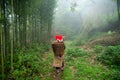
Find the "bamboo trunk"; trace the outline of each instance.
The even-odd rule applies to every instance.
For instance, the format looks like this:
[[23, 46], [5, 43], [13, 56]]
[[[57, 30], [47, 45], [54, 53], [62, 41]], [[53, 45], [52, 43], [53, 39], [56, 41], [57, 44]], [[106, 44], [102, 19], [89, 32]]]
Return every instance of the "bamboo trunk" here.
[[12, 6], [11, 10], [12, 8], [11, 13], [11, 21], [12, 19], [11, 26], [11, 70], [13, 70], [13, 39], [14, 41], [13, 37], [14, 27], [14, 18], [13, 14], [14, 16], [13, 5], [13, 0], [11, 0], [11, 8]]
[[[1, 70], [2, 76], [2, 80], [4, 80], [4, 58], [3, 47], [2, 43], [3, 45], [2, 40], [2, 26], [1, 21], [0, 23], [0, 47], [1, 59]], [[1, 8], [1, 4], [0, 6], [0, 22], [2, 19], [1, 11], [2, 9]]]

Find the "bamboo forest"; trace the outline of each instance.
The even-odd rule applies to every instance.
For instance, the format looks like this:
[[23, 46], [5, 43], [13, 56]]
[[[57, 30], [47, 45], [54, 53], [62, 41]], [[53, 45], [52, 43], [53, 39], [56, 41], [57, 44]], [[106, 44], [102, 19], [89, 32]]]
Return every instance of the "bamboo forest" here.
[[0, 80], [120, 80], [120, 0], [0, 0]]

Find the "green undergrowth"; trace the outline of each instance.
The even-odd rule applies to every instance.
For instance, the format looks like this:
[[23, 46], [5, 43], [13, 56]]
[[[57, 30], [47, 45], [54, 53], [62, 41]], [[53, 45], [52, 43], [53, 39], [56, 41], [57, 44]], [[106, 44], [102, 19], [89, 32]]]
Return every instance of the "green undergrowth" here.
[[[45, 55], [48, 55], [49, 51], [48, 53], [48, 48], [44, 49], [46, 48], [41, 46], [37, 46], [35, 47], [31, 48], [33, 49], [25, 50], [25, 49], [18, 52], [14, 55], [14, 70], [9, 72], [9, 73], [6, 79], [9, 80], [47, 80], [45, 79], [50, 80], [52, 80], [50, 76], [49, 76], [50, 74], [53, 70], [52, 66], [51, 68], [52, 59], [53, 59], [52, 55], [50, 55], [45, 58], [44, 59]], [[46, 75], [46, 79], [45, 77]]]
[[95, 53], [97, 51], [99, 53], [97, 57], [97, 60], [101, 62], [102, 64], [107, 65], [110, 70], [111, 68], [112, 74], [111, 75], [111, 79], [116, 80], [120, 80], [120, 45], [116, 46], [110, 46], [102, 47], [101, 45], [101, 48], [96, 47], [95, 49]]
[[[94, 31], [90, 32], [88, 36], [88, 34], [82, 34], [81, 32], [81, 35], [73, 41], [73, 44], [76, 46], [78, 46], [86, 44], [86, 43], [96, 39], [100, 39], [98, 38], [111, 35], [115, 33], [116, 32], [110, 30], [107, 32], [102, 32], [102, 33], [98, 31], [97, 33], [96, 31], [94, 35]], [[92, 32], [93, 32], [93, 33], [92, 34]]]
[[110, 67], [115, 66], [120, 66], [119, 61], [120, 63], [120, 45], [118, 46], [113, 46], [103, 47], [105, 48], [101, 51], [99, 57], [98, 55], [98, 60], [101, 61], [101, 62], [106, 64], [110, 66]]
[[63, 72], [62, 76], [63, 74], [62, 79], [63, 80], [74, 80], [75, 79], [71, 69], [68, 65]]
[[[66, 42], [65, 59], [65, 66], [64, 70], [62, 74], [62, 80], [119, 80], [119, 66], [115, 66], [118, 62], [117, 63], [111, 62], [111, 58], [113, 62], [114, 61], [120, 60], [119, 57], [119, 55], [115, 55], [119, 53], [119, 45], [117, 48], [111, 47], [105, 47], [107, 48], [100, 46], [96, 46], [94, 52], [87, 52], [79, 47], [71, 46], [71, 42]], [[42, 50], [43, 48], [39, 46], [38, 46], [35, 48], [31, 49], [27, 51], [22, 51], [18, 52], [15, 56], [14, 63], [14, 70], [10, 72], [9, 73], [7, 80], [53, 80], [53, 76], [55, 76], [51, 74], [53, 73], [55, 69], [52, 66], [53, 58], [54, 56], [52, 51], [47, 52], [49, 51], [47, 49], [43, 51]], [[111, 54], [117, 57], [116, 58], [112, 57], [109, 57], [110, 55]]]
[[67, 53], [69, 57], [81, 57], [87, 55], [87, 53], [86, 52], [79, 48], [74, 48], [72, 49], [68, 49]]
[[78, 58], [78, 59], [75, 63], [75, 67], [76, 71], [75, 76], [76, 76], [76, 80], [89, 80], [87, 79], [92, 80], [106, 80], [106, 79], [110, 80], [110, 77], [108, 77], [110, 73], [110, 71], [105, 67], [100, 64], [92, 64], [87, 60], [84, 58]]
[[[98, 62], [99, 61], [92, 59], [92, 56], [94, 56], [94, 53], [90, 53], [85, 51], [80, 48], [72, 47], [74, 48], [69, 48], [67, 51], [65, 58], [66, 64], [65, 71], [64, 69], [62, 80], [112, 80], [110, 76], [110, 75], [112, 72], [105, 66], [104, 66]], [[93, 64], [92, 62], [94, 60]]]

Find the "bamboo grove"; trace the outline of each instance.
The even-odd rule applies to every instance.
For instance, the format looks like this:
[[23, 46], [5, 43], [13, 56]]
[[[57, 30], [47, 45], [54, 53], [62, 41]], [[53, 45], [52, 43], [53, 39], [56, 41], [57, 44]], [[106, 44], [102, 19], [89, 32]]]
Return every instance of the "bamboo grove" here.
[[[14, 70], [13, 63], [14, 65], [14, 55], [18, 49], [27, 48], [31, 47], [35, 44], [42, 44], [40, 43], [48, 44], [50, 40], [51, 31], [52, 21], [54, 12], [55, 2], [56, 4], [55, 0], [0, 0], [0, 76], [1, 74], [0, 78], [3, 77], [2, 80], [4, 79], [6, 73], [10, 70], [10, 71]], [[10, 68], [7, 67], [7, 61], [10, 61]]]

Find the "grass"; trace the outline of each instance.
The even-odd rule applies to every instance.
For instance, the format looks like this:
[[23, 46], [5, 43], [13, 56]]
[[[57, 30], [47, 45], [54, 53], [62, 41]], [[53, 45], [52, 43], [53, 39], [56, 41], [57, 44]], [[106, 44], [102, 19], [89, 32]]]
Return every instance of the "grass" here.
[[[65, 59], [65, 64], [66, 62], [65, 68], [62, 74], [62, 80], [112, 80], [110, 76], [111, 73], [112, 75], [112, 71], [110, 70], [105, 66], [101, 64], [94, 58], [93, 57], [98, 54], [96, 54], [89, 52], [87, 52], [77, 47], [73, 46], [71, 46], [72, 42], [68, 41], [70, 42], [65, 42], [66, 46]], [[19, 56], [20, 59], [19, 59], [17, 64], [20, 65], [22, 65], [22, 64], [21, 60], [27, 60], [28, 63], [26, 63], [28, 67], [28, 64], [30, 64], [30, 69], [26, 68], [26, 67], [24, 64], [22, 68], [18, 66], [16, 66], [20, 68], [15, 70], [17, 71], [14, 71], [15, 74], [11, 76], [13, 77], [17, 76], [16, 80], [47, 80], [53, 80], [53, 75], [50, 75], [54, 72], [54, 68], [52, 66], [53, 56], [54, 58], [53, 53], [52, 51], [45, 53], [44, 52], [41, 56], [38, 50], [42, 48], [38, 48], [38, 49], [33, 51], [29, 51], [27, 55], [25, 54], [21, 56]], [[32, 74], [28, 74], [25, 73], [31, 73], [31, 71], [33, 71]], [[21, 77], [24, 73], [26, 75], [22, 77]], [[18, 77], [18, 73], [20, 76], [20, 77]], [[23, 59], [24, 58], [26, 59]], [[34, 59], [31, 59], [32, 58]], [[30, 62], [32, 63], [29, 63]], [[21, 69], [23, 70], [20, 70]], [[29, 72], [26, 72], [27, 71]]]
[[40, 66], [42, 67], [41, 72], [42, 73], [41, 76], [42, 77], [41, 80], [52, 80], [51, 72], [52, 74], [54, 72], [54, 68], [52, 66], [53, 57], [53, 53], [51, 52], [49, 53], [47, 53], [43, 54], [43, 59], [42, 57], [43, 61], [43, 64]]
[[[72, 47], [68, 49], [66, 53], [67, 53], [65, 57], [67, 58], [65, 58], [66, 62], [66, 67], [64, 73], [63, 71], [63, 75], [62, 80], [112, 80], [110, 76], [110, 74], [113, 72], [110, 70], [105, 66], [104, 66], [101, 64], [96, 60], [92, 59], [94, 55], [95, 55], [97, 54], [85, 52], [84, 50], [76, 48], [77, 47], [73, 47], [72, 49]], [[92, 60], [94, 61], [92, 64]], [[71, 45], [68, 43], [67, 43], [67, 44]]]
[[105, 67], [100, 64], [89, 64], [91, 63], [87, 60], [85, 59], [87, 58], [78, 58], [76, 62], [75, 63], [76, 73], [75, 74], [76, 80], [107, 80], [105, 79], [111, 80], [106, 77], [110, 74], [110, 71]]
[[[100, 54], [98, 54], [101, 50], [101, 46], [97, 46], [96, 50], [97, 54], [94, 53], [96, 52], [87, 52], [75, 46], [71, 46], [72, 42], [68, 41], [70, 42], [65, 42], [66, 45], [65, 60], [66, 65], [64, 70], [62, 74], [62, 80], [114, 80], [111, 77], [111, 73], [112, 75], [114, 71], [108, 68], [107, 66], [103, 65], [98, 61], [97, 61], [95, 56]], [[34, 80], [39, 80], [37, 79], [44, 80], [53, 80], [52, 76], [50, 74], [54, 72], [54, 69], [51, 64], [52, 64], [53, 57], [54, 57], [52, 52], [48, 52], [50, 53], [43, 54], [42, 57], [42, 64], [40, 68], [40, 73], [41, 71], [39, 78], [38, 76], [34, 77]]]
[[11, 73], [10, 71], [8, 75], [6, 78], [6, 80], [52, 80], [52, 77], [50, 76], [51, 74], [54, 70], [51, 64], [52, 64], [53, 57], [53, 53], [49, 52], [47, 52], [45, 53], [42, 49], [44, 48], [40, 46], [36, 46], [36, 48], [35, 49], [31, 49], [26, 51], [22, 50], [17, 53], [14, 57], [15, 57], [14, 62], [14, 69]]
[[68, 66], [67, 66], [64, 71], [63, 73], [62, 80], [74, 80], [74, 76], [70, 67]]
[[[101, 62], [103, 64], [107, 65], [109, 69], [111, 69], [112, 72], [111, 77], [113, 80], [120, 80], [120, 63], [119, 65], [120, 61], [120, 45], [116, 45], [118, 46], [107, 46], [103, 48], [102, 46], [103, 49], [100, 51], [98, 57], [97, 55], [97, 60]], [[100, 48], [97, 48], [97, 50], [100, 50]]]
[[[92, 64], [88, 61], [88, 57], [90, 56], [86, 57], [79, 57], [73, 60], [69, 60], [68, 63], [66, 60], [67, 64], [63, 75], [63, 80], [68, 80], [66, 78], [67, 78], [69, 79], [71, 77], [73, 78], [69, 80], [72, 80], [111, 80], [110, 77], [108, 79], [109, 74], [110, 75], [111, 71], [104, 66], [98, 63]], [[72, 67], [74, 68], [69, 68]]]

